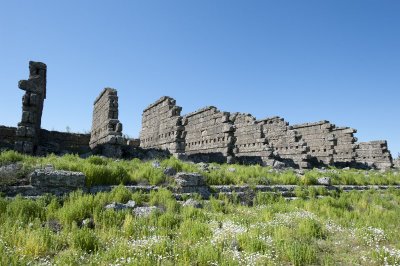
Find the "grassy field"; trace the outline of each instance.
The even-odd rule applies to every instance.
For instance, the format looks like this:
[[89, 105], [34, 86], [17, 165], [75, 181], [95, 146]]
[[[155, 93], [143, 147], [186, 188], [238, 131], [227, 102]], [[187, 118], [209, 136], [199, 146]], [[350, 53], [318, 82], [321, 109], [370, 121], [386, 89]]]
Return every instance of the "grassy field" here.
[[206, 182], [210, 185], [247, 184], [251, 185], [276, 184], [312, 185], [317, 183], [317, 178], [327, 176], [331, 178], [332, 184], [353, 185], [391, 185], [400, 184], [400, 176], [398, 172], [388, 171], [383, 173], [379, 171], [368, 171], [351, 169], [347, 170], [341, 170], [332, 168], [322, 171], [317, 169], [304, 171], [304, 175], [299, 175], [293, 170], [275, 171], [269, 167], [262, 167], [258, 165], [247, 166], [232, 164], [234, 165], [226, 165], [212, 164], [208, 165], [209, 172], [198, 165], [187, 162], [182, 162], [172, 157], [159, 162], [161, 167], [157, 168], [152, 166], [152, 161], [140, 161], [139, 159], [127, 160], [116, 160], [93, 156], [86, 159], [83, 159], [75, 155], [67, 155], [60, 157], [52, 155], [45, 157], [33, 157], [19, 154], [12, 151], [0, 153], [0, 165], [20, 162], [24, 165], [20, 172], [17, 176], [23, 176], [35, 167], [43, 167], [49, 164], [53, 165], [57, 169], [63, 170], [80, 171], [87, 175], [87, 186], [96, 185], [142, 184], [161, 185], [169, 181], [167, 176], [163, 172], [164, 167], [173, 167], [176, 171], [199, 172], [203, 174], [206, 178]]
[[[57, 169], [81, 171], [87, 176], [87, 185], [106, 184], [144, 184], [163, 185], [170, 184], [171, 178], [163, 174], [166, 167], [173, 167], [176, 171], [201, 172], [209, 185], [230, 184], [292, 184], [303, 185], [295, 192], [299, 199], [288, 201], [278, 195], [257, 193], [251, 206], [243, 206], [233, 198], [212, 198], [208, 201], [201, 201], [203, 208], [183, 207], [166, 188], [147, 194], [131, 192], [122, 185], [108, 193], [86, 194], [78, 191], [62, 198], [46, 195], [35, 200], [19, 197], [12, 199], [0, 198], [0, 265], [400, 265], [400, 190], [353, 192], [347, 193], [319, 191], [307, 186], [315, 184], [318, 177], [329, 176], [334, 184], [400, 184], [400, 175], [395, 171], [380, 172], [374, 171], [327, 169], [322, 171], [317, 169], [305, 171], [300, 174], [294, 170], [276, 171], [268, 167], [210, 164], [205, 167], [172, 158], [160, 161], [160, 167], [153, 167], [153, 161], [107, 159], [95, 156], [83, 160], [76, 155], [37, 157], [32, 157], [10, 151], [0, 153], [0, 165], [20, 164], [12, 182], [17, 182], [35, 168], [51, 164]], [[116, 211], [103, 208], [111, 202], [124, 203], [133, 199], [138, 206], [158, 206], [157, 210], [147, 217], [136, 216], [131, 210]], [[92, 226], [83, 226], [83, 220], [93, 220]], [[1, 176], [0, 185], [11, 184]]]
[[[12, 200], [0, 198], [0, 265], [7, 265], [386, 265], [400, 265], [400, 191], [375, 191], [343, 193], [318, 199], [286, 201], [280, 197], [258, 193], [251, 208], [222, 198], [202, 202], [204, 208], [183, 207], [166, 189], [149, 194], [132, 193], [120, 185], [111, 192], [92, 195], [75, 192], [61, 199], [47, 195], [35, 200], [25, 199], [18, 197]], [[106, 204], [114, 201], [123, 203], [133, 199], [140, 206], [159, 206], [160, 210], [147, 217], [134, 216], [130, 210], [116, 211], [103, 209]], [[81, 227], [81, 221], [87, 218], [93, 218], [95, 228]]]

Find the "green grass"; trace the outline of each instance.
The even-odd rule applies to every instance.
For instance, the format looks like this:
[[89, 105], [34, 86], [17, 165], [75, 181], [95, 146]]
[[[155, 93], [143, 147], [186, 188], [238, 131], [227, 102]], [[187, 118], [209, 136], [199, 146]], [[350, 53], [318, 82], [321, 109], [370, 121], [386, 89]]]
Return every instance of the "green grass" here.
[[[252, 207], [244, 206], [223, 197], [202, 202], [205, 208], [182, 207], [166, 189], [148, 194], [132, 193], [121, 185], [110, 192], [91, 195], [77, 191], [63, 198], [46, 195], [36, 200], [24, 199], [20, 197], [11, 200], [0, 198], [0, 265], [24, 265], [28, 264], [67, 265], [380, 265], [385, 264], [396, 265], [400, 264], [400, 228], [398, 224], [400, 217], [400, 191], [376, 191], [341, 193], [334, 197], [328, 196], [321, 199], [299, 199], [288, 202], [276, 195], [258, 193]], [[155, 212], [147, 217], [137, 217], [128, 210], [117, 212], [103, 209], [106, 204], [115, 201], [123, 203], [133, 199], [141, 206], [152, 205], [159, 206], [163, 211]], [[80, 227], [81, 221], [91, 217], [95, 224], [95, 228]], [[57, 232], [50, 225], [51, 221], [59, 224], [61, 229]]]
[[[195, 172], [199, 172], [205, 176], [207, 184], [212, 185], [266, 185], [270, 184], [293, 185], [298, 185], [307, 186], [316, 184], [319, 177], [330, 177], [332, 184], [336, 185], [340, 184], [345, 185], [400, 185], [400, 176], [398, 172], [388, 171], [384, 172], [376, 171], [368, 171], [352, 169], [348, 170], [341, 170], [333, 168], [323, 171], [317, 169], [305, 171], [304, 175], [298, 175], [294, 170], [276, 171], [268, 167], [264, 167], [257, 165], [252, 165], [248, 166], [233, 164], [209, 164], [209, 171], [203, 172], [201, 168], [197, 165], [189, 162], [183, 162], [173, 157], [160, 161], [161, 168], [154, 168], [151, 161], [142, 161], [138, 159], [128, 160], [117, 160], [94, 156], [84, 159], [76, 155], [67, 155], [60, 157], [54, 155], [50, 155], [46, 157], [34, 157], [20, 154], [13, 151], [0, 152], [0, 166], [17, 162], [22, 163], [23, 167], [14, 179], [22, 178], [32, 169], [36, 167], [43, 167], [50, 164], [57, 169], [83, 172], [87, 176], [87, 186], [98, 185], [141, 184], [160, 185], [168, 183], [168, 177], [164, 175], [163, 170], [167, 167], [173, 167], [176, 171]], [[8, 184], [4, 178], [0, 176], [0, 184]]]

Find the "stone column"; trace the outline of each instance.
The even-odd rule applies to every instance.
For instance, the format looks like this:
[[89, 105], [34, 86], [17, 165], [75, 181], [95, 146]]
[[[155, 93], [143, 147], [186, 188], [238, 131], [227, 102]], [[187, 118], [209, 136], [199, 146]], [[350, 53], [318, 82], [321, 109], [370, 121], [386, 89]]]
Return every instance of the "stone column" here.
[[41, 121], [44, 100], [46, 97], [46, 77], [47, 67], [44, 63], [29, 61], [29, 68], [30, 74], [28, 80], [23, 80], [19, 81], [18, 87], [26, 92], [25, 93], [22, 99], [23, 106], [22, 107], [22, 118], [18, 126], [16, 133], [17, 139], [15, 143], [15, 150], [21, 152], [29, 154], [34, 154], [37, 149], [40, 135]]
[[118, 99], [117, 90], [110, 88], [105, 88], [97, 98], [94, 103], [93, 117], [90, 144], [90, 148], [94, 150], [99, 150], [104, 156], [111, 157], [122, 157], [122, 151], [121, 146], [125, 144], [125, 140], [122, 136], [122, 125], [118, 119]]

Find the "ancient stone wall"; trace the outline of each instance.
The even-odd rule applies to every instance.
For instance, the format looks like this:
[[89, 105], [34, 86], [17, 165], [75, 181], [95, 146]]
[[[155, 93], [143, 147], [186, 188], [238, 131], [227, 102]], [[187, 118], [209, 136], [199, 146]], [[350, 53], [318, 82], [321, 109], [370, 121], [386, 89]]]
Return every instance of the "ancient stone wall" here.
[[[38, 151], [41, 155], [49, 153], [59, 154], [72, 153], [81, 154], [85, 153], [90, 152], [89, 142], [90, 138], [90, 134], [82, 134], [52, 131], [41, 129], [40, 132], [40, 139], [38, 145]], [[16, 133], [17, 128], [11, 127], [0, 126], [0, 148], [5, 148], [10, 149], [14, 148], [14, 145], [17, 138]]]
[[125, 144], [122, 135], [122, 125], [118, 119], [118, 99], [117, 90], [110, 88], [105, 88], [97, 98], [94, 103], [93, 117], [90, 144], [91, 149], [102, 149], [101, 153], [106, 156], [114, 157], [118, 157], [122, 156], [121, 145]]
[[272, 117], [257, 121], [262, 126], [263, 132], [266, 138], [269, 145], [274, 152], [274, 156], [278, 159], [284, 161], [288, 165], [293, 167], [297, 167], [304, 168], [309, 167], [309, 154], [308, 156], [309, 149], [303, 139], [301, 134], [295, 130], [292, 129], [287, 122], [285, 122], [283, 118], [277, 117]]
[[357, 130], [347, 127], [335, 127], [331, 130], [335, 139], [334, 143], [334, 147], [333, 162], [335, 166], [344, 167], [351, 166], [354, 162], [356, 155], [356, 149], [357, 145], [355, 144], [357, 140], [354, 136]]
[[41, 120], [44, 100], [46, 97], [46, 77], [47, 67], [44, 63], [29, 61], [29, 68], [30, 74], [28, 80], [23, 80], [19, 81], [18, 87], [26, 92], [25, 93], [22, 99], [23, 104], [22, 111], [22, 118], [19, 124], [16, 132], [17, 140], [15, 143], [15, 150], [25, 153], [32, 154], [37, 151], [40, 135]]
[[[259, 120], [249, 114], [221, 112], [214, 106], [207, 107], [181, 117], [180, 113], [182, 108], [175, 105], [175, 100], [169, 97], [163, 97], [144, 110], [142, 118], [142, 128], [140, 140], [140, 146], [146, 149], [153, 148], [186, 154], [191, 161], [222, 162], [259, 163], [265, 165], [273, 165], [284, 162], [286, 166], [305, 168], [313, 166], [334, 165], [339, 167], [354, 166], [372, 163], [364, 161], [369, 158], [375, 162], [374, 166], [378, 168], [392, 165], [389, 151], [384, 143], [377, 145], [372, 142], [368, 145], [361, 144], [359, 150], [354, 135], [357, 131], [348, 127], [337, 127], [328, 121], [322, 121], [314, 123], [308, 123], [291, 126], [280, 117], [275, 117]], [[364, 155], [368, 153], [376, 156]]]
[[356, 163], [359, 164], [380, 169], [386, 169], [392, 167], [393, 163], [392, 157], [388, 149], [386, 141], [372, 141], [368, 142], [362, 142], [358, 143], [358, 147], [356, 150]]
[[10, 149], [14, 148], [15, 143], [16, 139], [16, 130], [18, 130], [14, 127], [12, 127], [0, 126], [0, 148], [5, 148]]
[[90, 134], [82, 134], [63, 132], [54, 131], [50, 131], [42, 129], [41, 131], [40, 146], [43, 152], [48, 153], [63, 154], [67, 153], [82, 154], [90, 152], [89, 142], [90, 140]]
[[235, 140], [234, 135], [234, 126], [230, 118], [230, 113], [226, 112], [222, 112], [211, 106], [212, 107], [206, 107], [195, 112], [189, 114], [183, 117], [185, 129], [185, 135], [186, 143], [185, 152], [191, 160], [198, 161], [228, 162], [233, 161]]
[[304, 142], [305, 142], [308, 147], [308, 153], [311, 157], [311, 161], [315, 166], [315, 164], [332, 165], [334, 161], [334, 148], [336, 140], [335, 136], [332, 131], [335, 126], [327, 121], [319, 121], [321, 122], [309, 123], [301, 124], [292, 126], [292, 129], [300, 133]]
[[140, 147], [148, 149], [157, 149], [168, 150], [170, 153], [175, 154], [183, 153], [185, 149], [185, 142], [183, 134], [182, 118], [180, 115], [182, 108], [176, 105], [175, 99], [166, 96], [161, 98], [149, 106], [143, 111], [142, 118], [142, 128], [140, 134]]
[[271, 147], [268, 145], [268, 141], [264, 134], [262, 125], [257, 122], [255, 117], [250, 114], [236, 113], [231, 113], [230, 120], [234, 123], [235, 129], [234, 135], [235, 139], [235, 146], [234, 153], [236, 161], [245, 164], [249, 163], [251, 164], [256, 163], [264, 165], [273, 165], [273, 155]]

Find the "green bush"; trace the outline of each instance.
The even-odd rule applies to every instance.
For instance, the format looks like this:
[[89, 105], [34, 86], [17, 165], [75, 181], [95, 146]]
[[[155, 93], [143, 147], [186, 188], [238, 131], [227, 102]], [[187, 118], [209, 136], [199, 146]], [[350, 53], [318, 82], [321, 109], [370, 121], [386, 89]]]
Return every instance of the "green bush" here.
[[13, 151], [5, 151], [0, 153], [0, 166], [3, 165], [11, 163], [19, 162], [24, 160], [25, 158], [25, 156], [17, 152]]
[[94, 233], [94, 232], [89, 229], [85, 228], [81, 229], [77, 229], [72, 232], [72, 247], [76, 249], [81, 250], [85, 252], [90, 253], [96, 252], [99, 248], [99, 241], [97, 237]]
[[18, 196], [8, 204], [7, 207], [6, 211], [7, 215], [13, 217], [19, 221], [23, 223], [27, 223], [32, 221], [37, 218], [43, 219], [45, 216], [45, 209], [38, 204], [38, 202], [22, 198], [22, 197]]

